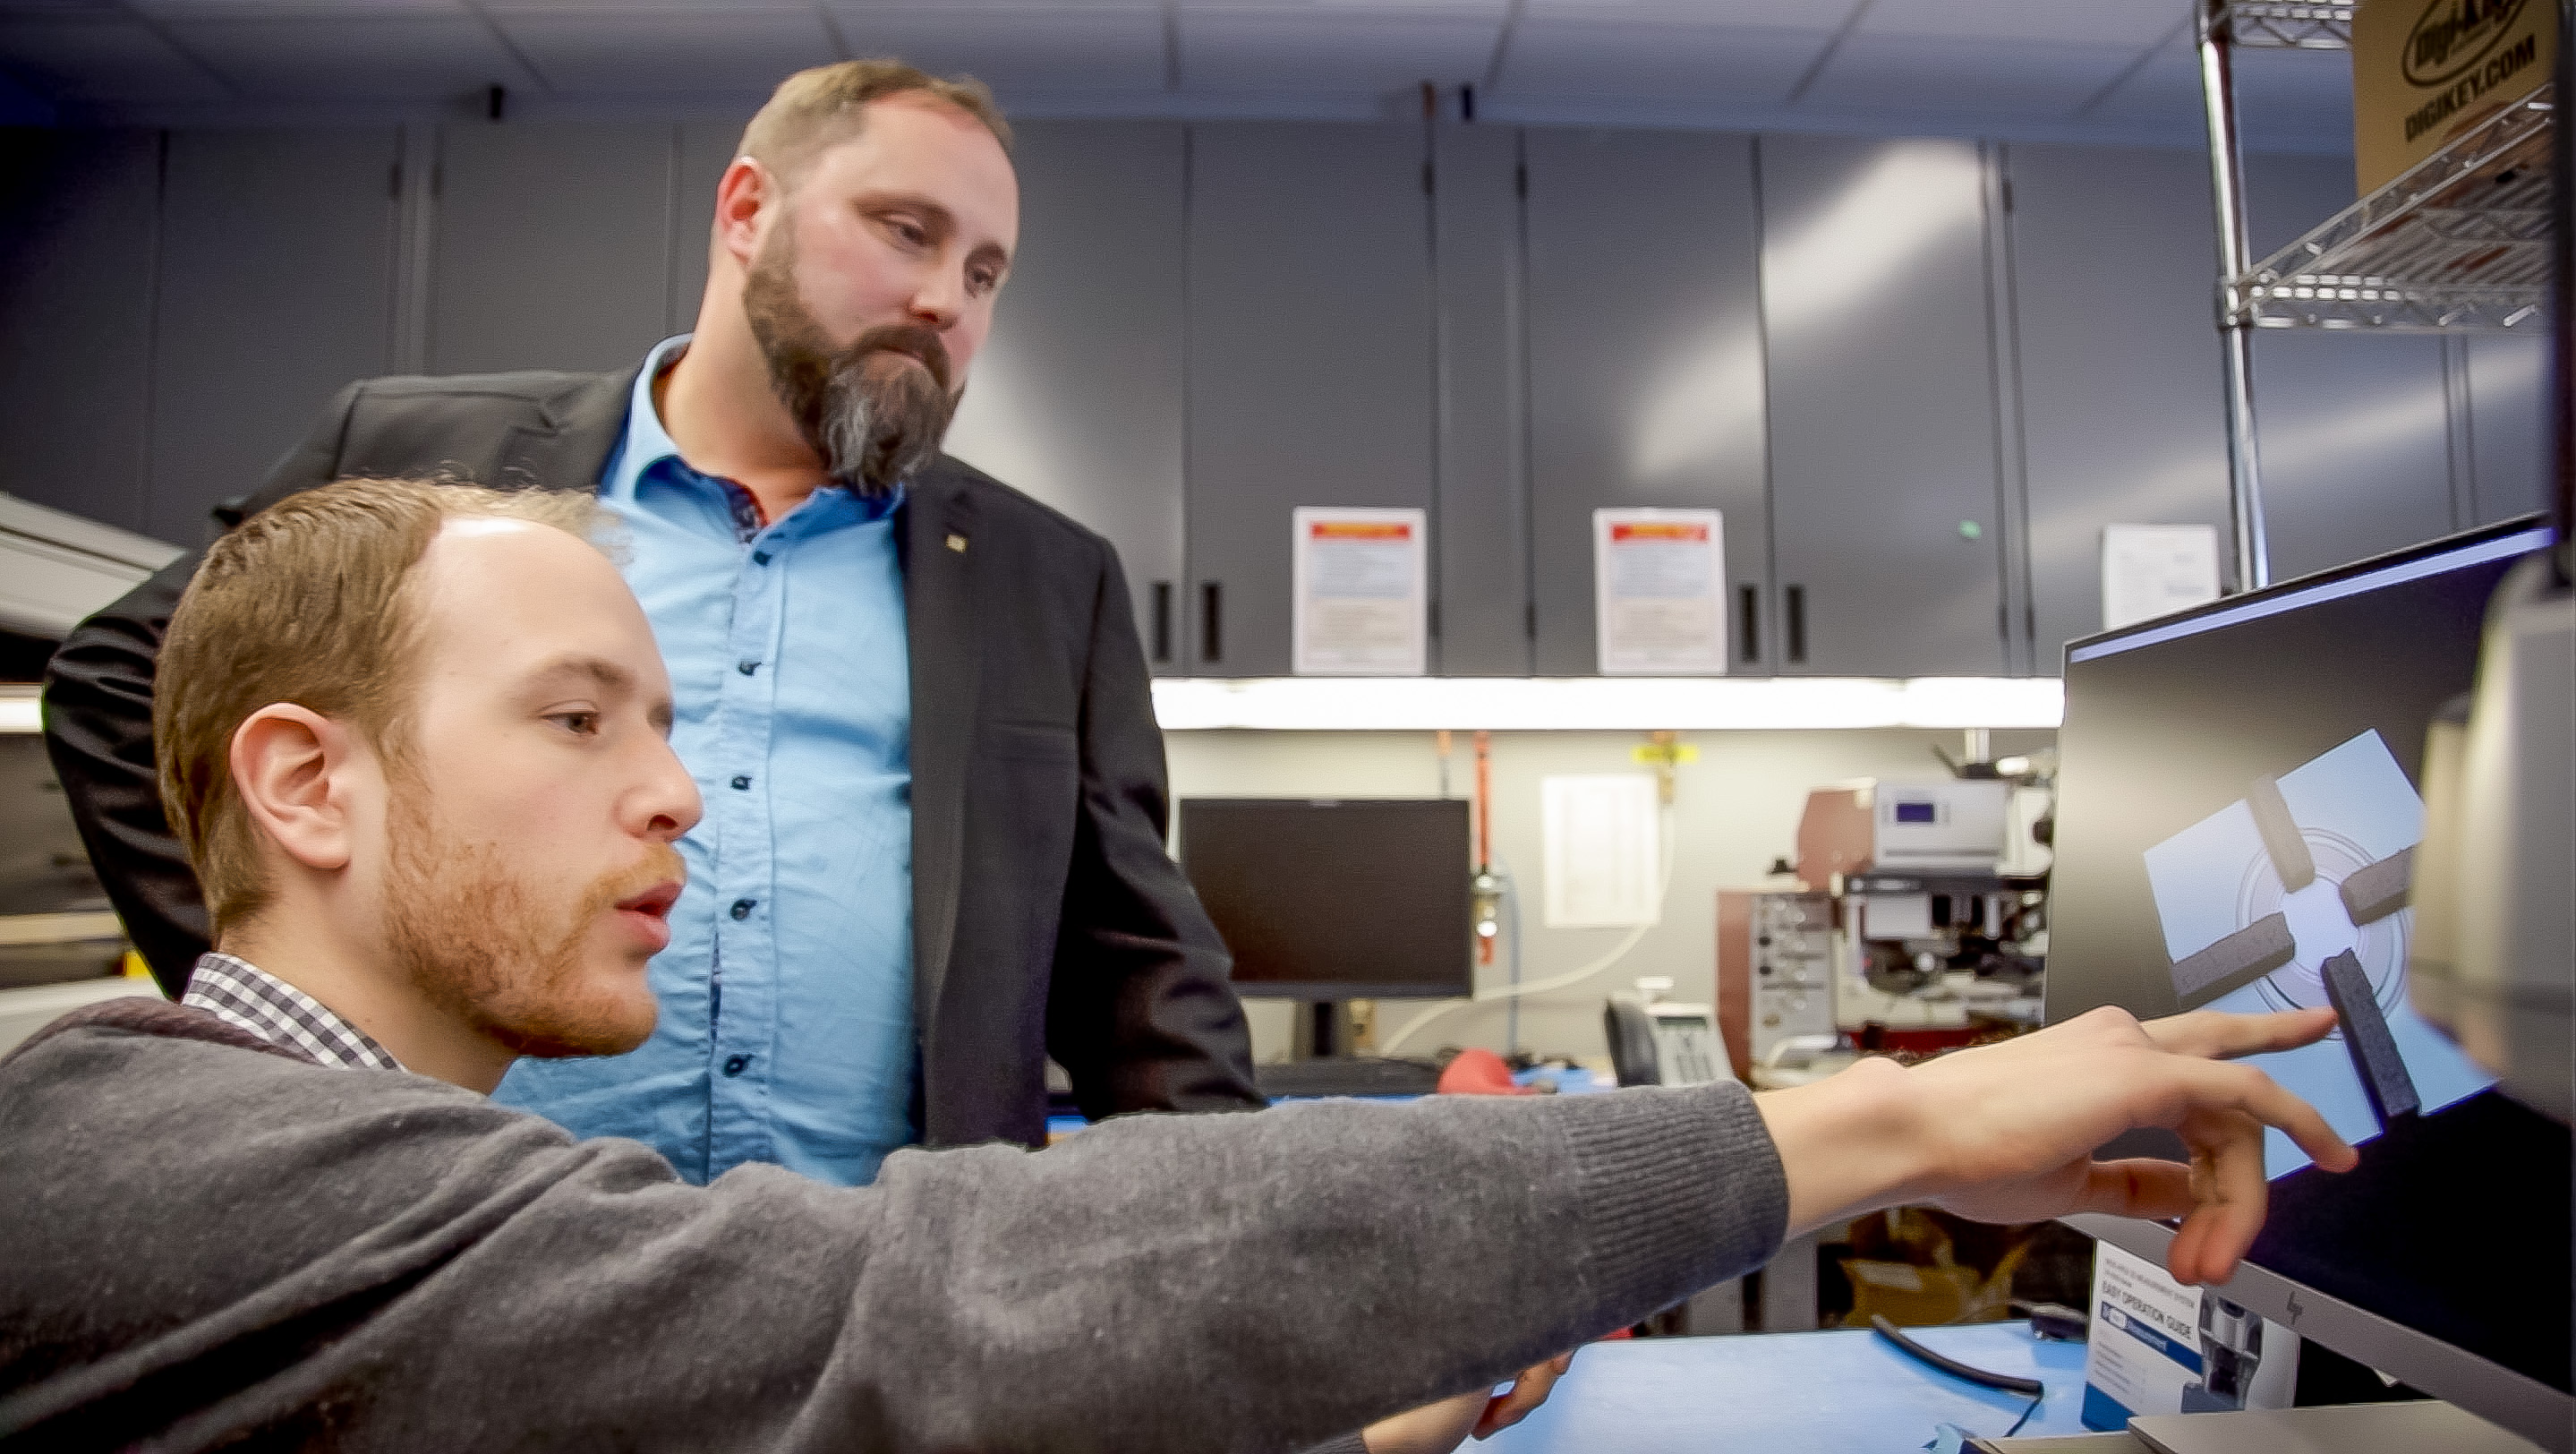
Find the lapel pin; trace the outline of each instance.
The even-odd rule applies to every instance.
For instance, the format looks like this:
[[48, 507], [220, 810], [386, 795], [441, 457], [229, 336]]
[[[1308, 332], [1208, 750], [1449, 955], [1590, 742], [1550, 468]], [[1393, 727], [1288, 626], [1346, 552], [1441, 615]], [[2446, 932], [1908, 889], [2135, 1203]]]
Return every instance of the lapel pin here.
[[953, 552], [962, 553], [966, 551], [968, 543], [967, 538], [960, 534], [950, 533], [945, 538], [946, 547]]

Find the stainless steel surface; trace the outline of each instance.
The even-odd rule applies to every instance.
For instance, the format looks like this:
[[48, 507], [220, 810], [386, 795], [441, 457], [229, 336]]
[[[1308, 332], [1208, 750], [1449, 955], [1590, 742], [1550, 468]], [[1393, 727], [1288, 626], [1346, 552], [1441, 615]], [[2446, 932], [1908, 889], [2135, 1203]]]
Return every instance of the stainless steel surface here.
[[1194, 648], [1203, 646], [1202, 586], [1222, 587], [1222, 655], [1190, 664], [1199, 676], [1277, 676], [1290, 671], [1290, 510], [1299, 505], [1427, 507], [1431, 502], [1433, 436], [1429, 222], [1423, 132], [1418, 124], [1214, 123], [1190, 129], [1187, 346], [1188, 620], [1181, 634]]
[[2386, 185], [2252, 266], [2221, 264], [2228, 322], [2266, 328], [2371, 328], [2421, 332], [2545, 330], [2550, 206], [2547, 163], [2552, 127], [2552, 88], [2544, 86], [2534, 96], [2506, 108]]
[[[2224, 1297], [2426, 1393], [2471, 1407], [2518, 1433], [2562, 1452], [2570, 1448], [2570, 1395], [2378, 1315], [2248, 1263], [2216, 1290]], [[2060, 1219], [2076, 1230], [2161, 1264], [2174, 1233], [2163, 1224], [2097, 1214], [2081, 1214]]]
[[[2225, 537], [2229, 521], [2224, 401], [2210, 386], [2209, 264], [2214, 235], [2208, 174], [2192, 155], [2181, 151], [2016, 144], [2004, 156], [2014, 200], [2011, 221], [2024, 431], [2034, 667], [2045, 676], [2060, 672], [2065, 641], [2101, 630], [2102, 528], [2113, 523], [2208, 525]], [[2101, 286], [2106, 269], [2124, 280], [2116, 290]]]
[[1766, 408], [1753, 141], [1737, 135], [1626, 130], [1533, 129], [1527, 133], [1533, 587], [1537, 609], [1537, 672], [1547, 676], [1591, 675], [1598, 670], [1591, 512], [1602, 507], [1718, 508], [1724, 520], [1732, 672], [1768, 676], [1778, 663], [1777, 602], [1766, 600], [1755, 614], [1765, 642], [1751, 660], [1743, 653], [1740, 586], [1767, 587]]
[[[1014, 158], [1021, 185], [1021, 247], [946, 446], [953, 453], [1107, 537], [1120, 553], [1143, 646], [1153, 651], [1153, 583], [1181, 581], [1183, 547], [1184, 129], [1170, 122], [1037, 121], [1018, 129]], [[1173, 658], [1151, 664], [1161, 674], [1180, 670], [1176, 622]]]
[[[439, 132], [439, 184], [435, 204], [427, 362], [432, 373], [533, 369], [603, 370], [633, 367], [665, 327], [670, 289], [677, 131], [670, 123], [511, 122], [503, 125], [475, 122], [448, 125]], [[702, 250], [706, 239], [703, 219], [685, 233]]]
[[2478, 336], [2461, 340], [2460, 347], [2466, 375], [2472, 490], [2467, 524], [2485, 524], [2549, 508], [2550, 487], [2546, 452], [2551, 435], [2547, 409], [2548, 337]]
[[[2235, 590], [2244, 591], [2267, 587], [2272, 580], [2263, 503], [2254, 388], [2254, 364], [2246, 324], [2227, 316], [2222, 299], [2219, 321], [2224, 375]], [[2244, 272], [2248, 251], [2242, 178], [2243, 162], [2237, 123], [2229, 45], [2234, 9], [2223, 0], [2205, 0], [2197, 18], [2196, 42], [2201, 75], [2218, 246], [2218, 278], [2231, 280]]]
[[1775, 582], [1803, 590], [1806, 660], [1781, 667], [1798, 675], [1997, 675], [2005, 664], [1999, 547], [1984, 536], [2001, 511], [1988, 243], [1986, 155], [1973, 142], [1766, 135], [1758, 152], [1763, 214], [1762, 295], [1768, 344]]
[[1803, 1036], [1830, 1036], [1836, 1033], [1833, 999], [1831, 904], [1826, 894], [1765, 894], [1753, 900], [1748, 1056], [1756, 1066], [1767, 1063], [1781, 1042]]
[[[147, 533], [179, 543], [205, 539], [212, 505], [253, 490], [276, 460], [300, 440], [343, 384], [390, 370], [396, 207], [392, 187], [400, 137], [388, 129], [186, 130], [169, 134], [161, 204], [162, 246], [156, 283]], [[258, 384], [244, 388], [244, 364], [254, 355]]]
[[1431, 523], [1437, 629], [1431, 658], [1435, 672], [1459, 676], [1525, 676], [1531, 672], [1529, 533], [1527, 295], [1520, 199], [1516, 185], [1522, 133], [1515, 127], [1442, 125], [1434, 134], [1435, 359], [1437, 372], [1436, 503]]

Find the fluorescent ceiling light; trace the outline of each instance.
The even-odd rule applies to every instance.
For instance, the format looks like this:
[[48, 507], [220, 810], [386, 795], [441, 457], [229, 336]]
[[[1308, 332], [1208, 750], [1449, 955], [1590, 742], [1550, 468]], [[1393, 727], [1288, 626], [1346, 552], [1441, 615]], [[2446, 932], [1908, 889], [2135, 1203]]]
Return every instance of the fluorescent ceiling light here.
[[1843, 678], [1316, 678], [1160, 679], [1152, 683], [1156, 715], [1164, 730], [1422, 731], [1442, 729], [1520, 731], [1755, 730], [1903, 728], [2057, 728], [2063, 718], [2063, 688], [2059, 679], [1923, 678], [1906, 680]]
[[0, 687], [0, 733], [36, 733], [42, 731], [39, 700], [33, 687]]

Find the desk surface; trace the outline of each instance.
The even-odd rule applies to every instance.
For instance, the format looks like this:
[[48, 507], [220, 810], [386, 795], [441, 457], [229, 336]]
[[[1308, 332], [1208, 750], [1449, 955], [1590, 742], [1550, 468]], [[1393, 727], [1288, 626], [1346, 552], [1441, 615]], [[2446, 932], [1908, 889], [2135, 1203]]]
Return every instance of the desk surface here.
[[[1933, 1439], [1938, 1425], [1952, 1422], [1970, 1435], [2001, 1436], [2030, 1400], [1964, 1382], [1922, 1365], [1866, 1330], [1825, 1332], [1627, 1340], [1586, 1346], [1543, 1406], [1520, 1425], [1470, 1449], [1512, 1454], [1705, 1454], [1710, 1450], [1849, 1451], [1912, 1454]], [[1927, 1346], [1982, 1368], [2041, 1379], [2047, 1390], [2022, 1435], [2079, 1434], [2084, 1346], [2035, 1340], [2019, 1321], [1909, 1331]]]

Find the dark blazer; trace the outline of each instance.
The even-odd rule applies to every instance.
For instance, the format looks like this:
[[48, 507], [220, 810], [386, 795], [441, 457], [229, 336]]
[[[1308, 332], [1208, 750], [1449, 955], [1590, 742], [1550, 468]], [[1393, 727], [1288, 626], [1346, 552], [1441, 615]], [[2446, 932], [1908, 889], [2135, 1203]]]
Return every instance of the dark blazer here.
[[[1164, 759], [1126, 585], [1113, 549], [1094, 533], [945, 455], [911, 484], [898, 527], [909, 621], [916, 1024], [921, 1046], [923, 1127], [929, 1144], [1044, 1140], [1044, 1057], [1063, 1064], [1085, 1113], [1257, 1107], [1244, 1017], [1228, 983], [1228, 953], [1162, 845], [1168, 817]], [[161, 810], [153, 759], [151, 693], [156, 650], [199, 555], [192, 552], [74, 630], [49, 666], [45, 712], [50, 753], [110, 899], [165, 989], [176, 995], [208, 938], [200, 891]], [[256, 492], [215, 512], [226, 528], [292, 493], [345, 477], [447, 475], [502, 487], [594, 488], [623, 430], [635, 372], [612, 375], [545, 373], [371, 380], [350, 386]]]

